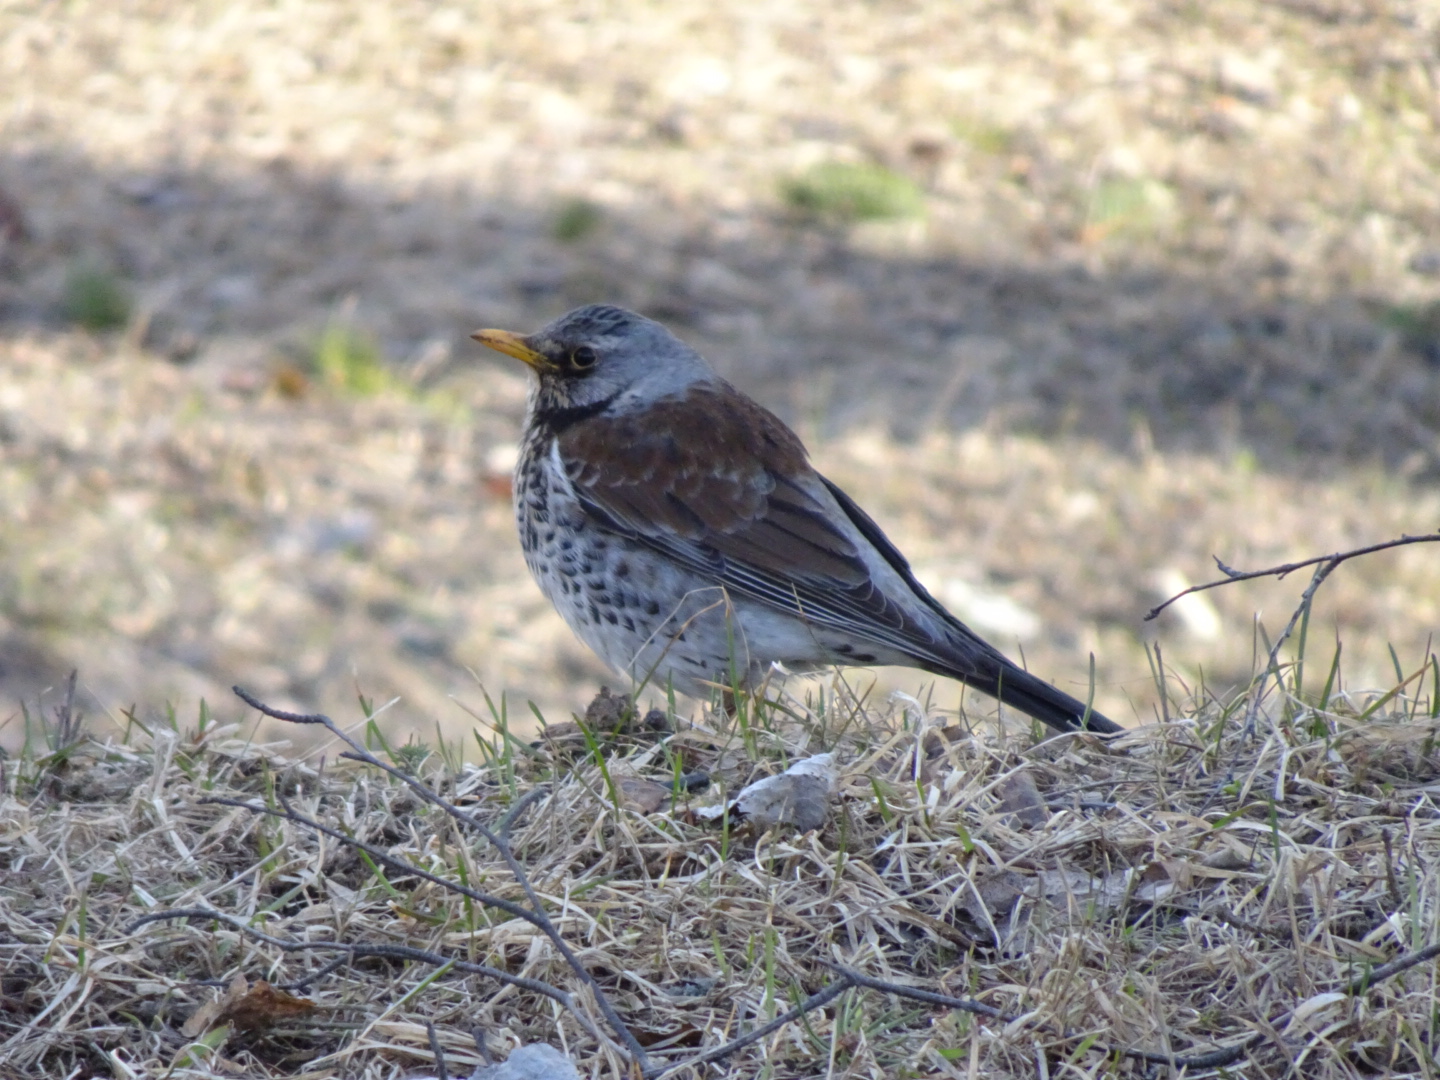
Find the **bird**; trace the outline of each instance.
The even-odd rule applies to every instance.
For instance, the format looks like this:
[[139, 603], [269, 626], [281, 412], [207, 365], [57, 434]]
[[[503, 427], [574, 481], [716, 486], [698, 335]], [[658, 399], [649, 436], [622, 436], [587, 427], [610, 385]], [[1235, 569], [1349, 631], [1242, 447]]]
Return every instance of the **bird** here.
[[525, 363], [532, 373], [512, 494], [524, 560], [538, 585], [579, 638], [617, 673], [704, 700], [721, 690], [754, 691], [777, 663], [797, 673], [835, 665], [900, 665], [959, 680], [1063, 732], [1117, 733], [1125, 729], [1088, 705], [1013, 663], [942, 606], [919, 582], [905, 558], [863, 508], [813, 467], [802, 441], [783, 421], [720, 377], [703, 356], [660, 323], [616, 305], [593, 304], [573, 309], [530, 335], [499, 329], [477, 330], [475, 341]]

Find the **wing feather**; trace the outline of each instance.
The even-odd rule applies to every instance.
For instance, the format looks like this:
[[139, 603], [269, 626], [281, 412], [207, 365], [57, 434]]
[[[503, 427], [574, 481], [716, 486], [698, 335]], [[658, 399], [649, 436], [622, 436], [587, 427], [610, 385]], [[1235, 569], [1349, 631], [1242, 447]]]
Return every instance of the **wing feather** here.
[[847, 522], [872, 544], [880, 537], [879, 553], [911, 583], [909, 566], [868, 517], [854, 522], [850, 501], [834, 502], [836, 489], [812, 470], [801, 442], [772, 414], [723, 384], [654, 405], [641, 416], [597, 416], [558, 434], [559, 453], [584, 510], [600, 524], [646, 545], [741, 595], [854, 638], [889, 646], [917, 658], [953, 665], [953, 652], [905, 615], [900, 605], [877, 589]]

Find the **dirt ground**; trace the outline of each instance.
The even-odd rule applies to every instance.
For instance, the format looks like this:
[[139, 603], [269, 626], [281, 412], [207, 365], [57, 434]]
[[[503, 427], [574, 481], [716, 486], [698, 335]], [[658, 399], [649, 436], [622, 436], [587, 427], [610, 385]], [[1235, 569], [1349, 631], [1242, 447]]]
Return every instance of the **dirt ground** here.
[[[916, 3], [314, 3], [0, 3], [0, 718], [6, 743], [74, 666], [93, 717], [213, 709], [238, 719], [229, 685], [353, 721], [357, 694], [383, 705], [394, 731], [464, 730], [491, 697], [562, 720], [607, 679], [526, 578], [512, 529], [506, 478], [523, 409], [523, 375], [466, 339], [481, 324], [527, 330], [581, 302], [616, 301], [662, 319], [803, 434], [820, 466], [868, 508], [956, 613], [1034, 669], [1084, 697], [1093, 653], [1097, 704], [1125, 723], [1152, 719], [1159, 699], [1144, 645], [1158, 642], [1176, 678], [1221, 694], [1250, 678], [1255, 650], [1289, 618], [1305, 579], [1231, 586], [1149, 625], [1141, 616], [1165, 594], [1215, 575], [1211, 555], [1250, 569], [1440, 527], [1440, 5], [1356, 0]], [[1310, 644], [1325, 665], [1340, 637], [1347, 685], [1385, 687], [1421, 665], [1440, 617], [1440, 548], [1421, 545], [1346, 565], [1323, 589]], [[922, 196], [922, 214], [860, 223], [805, 213], [786, 185], [820, 163], [875, 164]], [[391, 375], [348, 387], [316, 357], [327, 325], [373, 344]], [[97, 280], [129, 301], [123, 326], [84, 329]], [[876, 689], [925, 694], [933, 679], [883, 671]], [[958, 688], [940, 682], [934, 700], [958, 705]]]

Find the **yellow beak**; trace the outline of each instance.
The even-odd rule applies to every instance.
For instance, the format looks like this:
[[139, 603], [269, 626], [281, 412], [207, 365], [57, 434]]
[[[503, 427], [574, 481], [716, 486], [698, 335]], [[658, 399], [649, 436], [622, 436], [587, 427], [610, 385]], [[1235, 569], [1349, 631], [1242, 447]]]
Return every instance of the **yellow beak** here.
[[527, 345], [523, 336], [510, 331], [495, 329], [481, 329], [470, 335], [473, 339], [490, 348], [516, 358], [538, 370], [548, 367], [548, 362], [542, 354]]

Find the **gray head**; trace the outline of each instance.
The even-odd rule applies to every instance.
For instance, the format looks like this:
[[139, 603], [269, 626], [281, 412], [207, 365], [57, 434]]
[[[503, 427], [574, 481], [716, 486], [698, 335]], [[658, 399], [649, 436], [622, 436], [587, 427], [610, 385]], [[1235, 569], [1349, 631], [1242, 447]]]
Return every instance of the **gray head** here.
[[676, 395], [695, 384], [714, 382], [718, 378], [703, 358], [659, 323], [622, 308], [606, 305], [589, 305], [572, 310], [536, 332], [525, 336], [502, 330], [480, 330], [471, 336], [485, 345], [526, 362], [536, 373], [540, 382], [535, 406], [542, 409], [572, 409], [609, 401], [612, 411], [623, 411]]

